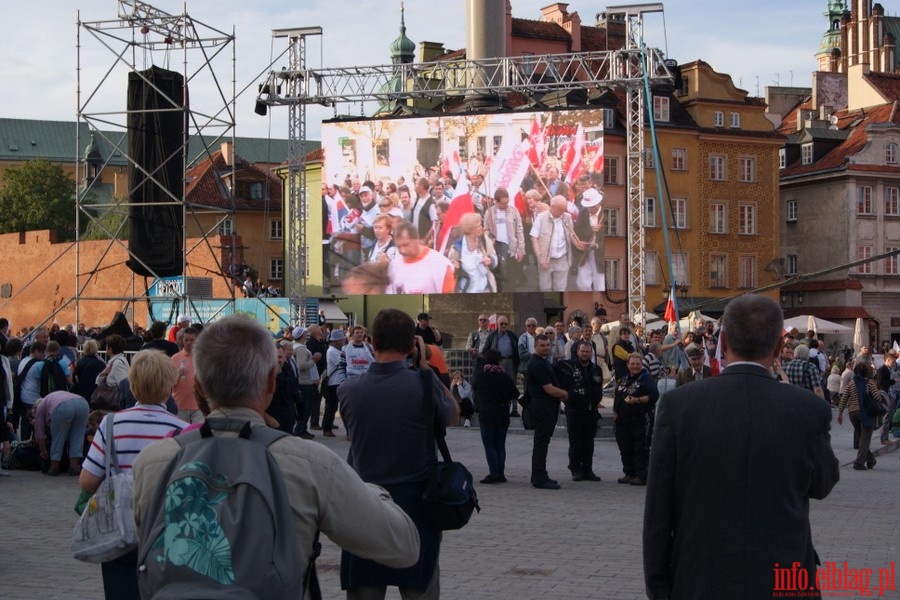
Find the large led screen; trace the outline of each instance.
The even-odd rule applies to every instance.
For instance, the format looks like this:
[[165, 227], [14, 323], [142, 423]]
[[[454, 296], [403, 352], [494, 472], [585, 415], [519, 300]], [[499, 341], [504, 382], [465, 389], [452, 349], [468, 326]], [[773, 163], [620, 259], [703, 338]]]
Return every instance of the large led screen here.
[[324, 276], [332, 291], [347, 294], [387, 294], [600, 291], [605, 289], [603, 182], [603, 111], [598, 109], [335, 121], [322, 123], [322, 144], [325, 154], [323, 178]]

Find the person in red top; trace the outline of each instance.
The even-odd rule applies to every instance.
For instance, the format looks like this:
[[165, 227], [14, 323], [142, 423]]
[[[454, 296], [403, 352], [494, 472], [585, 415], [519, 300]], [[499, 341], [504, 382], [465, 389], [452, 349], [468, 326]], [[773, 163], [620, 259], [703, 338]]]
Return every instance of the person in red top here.
[[178, 417], [182, 420], [189, 423], [200, 423], [203, 419], [203, 415], [199, 408], [195, 394], [194, 387], [195, 376], [192, 351], [193, 346], [198, 334], [196, 329], [189, 327], [184, 330], [182, 335], [183, 349], [170, 358], [178, 372], [178, 378], [172, 389], [172, 396], [178, 408]]
[[169, 329], [167, 336], [167, 340], [171, 342], [177, 342], [177, 334], [179, 330], [184, 329], [190, 327], [190, 317], [187, 315], [180, 315], [176, 321], [176, 325]]
[[388, 268], [389, 283], [385, 293], [398, 294], [453, 293], [455, 286], [454, 267], [448, 259], [438, 252], [421, 243], [418, 232], [412, 224], [403, 222], [394, 229], [394, 237], [398, 253], [390, 262]]

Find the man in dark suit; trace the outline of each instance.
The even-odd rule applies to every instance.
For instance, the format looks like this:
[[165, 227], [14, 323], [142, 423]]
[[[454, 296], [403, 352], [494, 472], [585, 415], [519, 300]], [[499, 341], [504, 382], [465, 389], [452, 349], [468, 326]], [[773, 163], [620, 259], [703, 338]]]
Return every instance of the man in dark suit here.
[[812, 544], [809, 517], [809, 498], [824, 499], [839, 479], [838, 463], [830, 444], [830, 405], [807, 390], [781, 384], [772, 378], [769, 368], [780, 353], [783, 320], [781, 308], [768, 297], [747, 294], [729, 302], [720, 334], [728, 365], [721, 375], [668, 391], [657, 410], [650, 461], [643, 530], [644, 576], [649, 599], [722, 598], [752, 600], [772, 597], [777, 569], [791, 569], [795, 562], [805, 571], [811, 586], [815, 584], [817, 556]]
[[704, 364], [704, 350], [699, 346], [690, 346], [685, 352], [689, 362], [689, 366], [683, 369], [677, 374], [676, 381], [676, 388], [690, 382], [698, 381], [712, 377], [712, 373], [709, 366]]

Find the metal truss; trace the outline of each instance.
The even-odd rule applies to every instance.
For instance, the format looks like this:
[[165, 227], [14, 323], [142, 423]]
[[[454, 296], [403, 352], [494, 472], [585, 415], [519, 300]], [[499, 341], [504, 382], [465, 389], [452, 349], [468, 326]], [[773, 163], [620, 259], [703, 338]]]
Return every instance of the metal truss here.
[[[291, 65], [287, 68], [271, 72], [261, 85], [257, 101], [267, 106], [288, 106], [291, 110], [289, 135], [291, 143], [289, 195], [290, 204], [285, 255], [291, 277], [286, 284], [286, 295], [305, 299], [307, 268], [305, 158], [302, 143], [306, 120], [299, 110], [312, 103], [335, 107], [338, 103], [361, 103], [429, 99], [444, 100], [476, 94], [500, 99], [516, 92], [538, 102], [541, 95], [551, 92], [585, 90], [590, 94], [612, 89], [625, 89], [627, 94], [628, 199], [629, 307], [637, 315], [645, 309], [643, 205], [644, 163], [644, 99], [642, 89], [645, 72], [651, 84], [672, 83], [673, 76], [660, 50], [643, 47], [641, 14], [663, 9], [661, 5], [645, 5], [630, 11], [624, 6], [620, 12], [628, 21], [628, 43], [624, 49], [609, 51], [521, 56], [478, 60], [452, 60], [421, 63], [314, 69], [304, 68], [304, 34], [273, 31], [273, 36], [290, 37]], [[472, 86], [469, 82], [489, 82]]]
[[[171, 15], [139, 0], [118, 0], [118, 19], [82, 21], [79, 14], [76, 48], [77, 72], [76, 184], [76, 276], [74, 301], [76, 322], [81, 322], [80, 305], [86, 301], [114, 301], [126, 303], [121, 312], [126, 312], [129, 303], [146, 297], [135, 289], [134, 274], [128, 291], [132, 294], [92, 296], [87, 293], [105, 258], [116, 244], [128, 251], [130, 259], [141, 262], [130, 250], [122, 235], [128, 217], [115, 230], [101, 219], [109, 211], [128, 211], [131, 203], [96, 203], [90, 201], [101, 181], [101, 177], [91, 178], [80, 125], [86, 124], [92, 133], [105, 141], [111, 150], [99, 172], [106, 168], [113, 153], [117, 153], [146, 176], [147, 180], [159, 183], [155, 171], [149, 172], [130, 155], [127, 143], [127, 123], [129, 115], [140, 112], [108, 107], [109, 98], [124, 98], [123, 90], [114, 87], [122, 85], [122, 73], [137, 72], [159, 61], [168, 63], [171, 54], [177, 53], [185, 85], [201, 85], [215, 89], [215, 99], [202, 103], [192, 96], [192, 106], [182, 106], [181, 97], [163, 97], [164, 106], [156, 111], [182, 113], [185, 126], [179, 151], [183, 152], [182, 173], [185, 186], [187, 169], [198, 161], [211, 156], [219, 141], [234, 140], [235, 69], [234, 34], [228, 34], [197, 21], [187, 14]], [[82, 265], [81, 254], [82, 218], [110, 237], [109, 244], [95, 265]], [[110, 63], [98, 80], [89, 80], [82, 56], [82, 37], [97, 43], [108, 52]], [[168, 193], [153, 204], [181, 206], [185, 227], [190, 219], [199, 226], [199, 215], [210, 212], [210, 207], [191, 207], [186, 204], [183, 187], [177, 195]], [[188, 248], [186, 231], [183, 230], [185, 245], [182, 249], [183, 273], [187, 277], [188, 255], [200, 245], [205, 245], [210, 253], [216, 255], [209, 240], [218, 227], [201, 228], [201, 242]], [[217, 59], [230, 62], [231, 89], [219, 79], [214, 63]], [[192, 137], [209, 142], [196, 156], [189, 156], [188, 142]], [[184, 284], [181, 296], [172, 298], [181, 304], [181, 313], [189, 305], [188, 289]], [[231, 208], [218, 210], [216, 226], [233, 214], [233, 185]], [[228, 273], [227, 265], [219, 265], [223, 278]]]

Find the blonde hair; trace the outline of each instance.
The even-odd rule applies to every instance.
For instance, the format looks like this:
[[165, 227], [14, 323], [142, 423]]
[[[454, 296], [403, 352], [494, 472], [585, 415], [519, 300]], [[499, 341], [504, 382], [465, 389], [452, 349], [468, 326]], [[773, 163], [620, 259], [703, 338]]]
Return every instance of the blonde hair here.
[[85, 356], [93, 356], [97, 354], [99, 350], [99, 345], [97, 341], [93, 339], [88, 339], [83, 343], [82, 351]]
[[460, 218], [459, 227], [460, 232], [464, 235], [473, 234], [477, 228], [483, 224], [481, 215], [477, 213], [467, 213]]
[[144, 350], [137, 353], [132, 360], [128, 378], [131, 391], [139, 404], [161, 404], [165, 403], [177, 381], [178, 373], [171, 359], [164, 352], [157, 350]]

